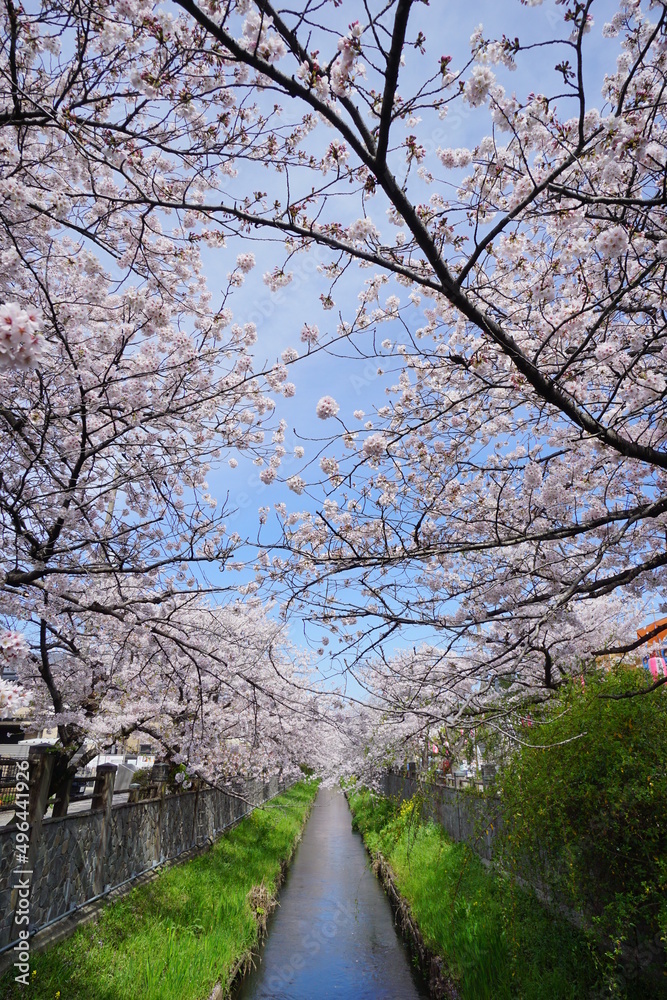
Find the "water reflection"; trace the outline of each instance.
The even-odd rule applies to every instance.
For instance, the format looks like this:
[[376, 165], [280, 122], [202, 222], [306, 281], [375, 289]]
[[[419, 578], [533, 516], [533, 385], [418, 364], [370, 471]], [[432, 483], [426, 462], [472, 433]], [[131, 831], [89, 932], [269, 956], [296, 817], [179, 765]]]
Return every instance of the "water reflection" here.
[[312, 814], [280, 895], [280, 905], [270, 921], [268, 937], [255, 970], [248, 975], [235, 994], [235, 1000], [375, 1000], [415, 1000], [428, 997], [428, 992], [415, 978], [407, 953], [395, 930], [390, 905], [370, 867], [360, 836], [351, 831], [349, 810], [342, 793], [332, 790], [321, 790], [318, 796]]

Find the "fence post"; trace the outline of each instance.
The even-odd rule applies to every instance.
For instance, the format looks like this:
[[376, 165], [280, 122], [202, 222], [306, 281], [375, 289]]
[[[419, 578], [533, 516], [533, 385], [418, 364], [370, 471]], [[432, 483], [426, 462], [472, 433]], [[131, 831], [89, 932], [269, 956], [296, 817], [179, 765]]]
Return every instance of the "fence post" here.
[[197, 845], [197, 826], [200, 786], [201, 782], [197, 779], [194, 784], [194, 798], [193, 815], [192, 830], [191, 843], [193, 847]]
[[165, 797], [167, 785], [165, 781], [159, 781], [156, 786], [156, 795], [159, 801], [158, 817], [157, 824], [156, 853], [155, 861], [159, 864], [162, 859], [162, 834], [164, 818], [165, 802]]
[[109, 841], [114, 788], [117, 766], [113, 764], [102, 764], [97, 766], [91, 810], [102, 812], [102, 818], [100, 838], [97, 861], [93, 886], [95, 895], [99, 895], [104, 889], [104, 870]]
[[166, 793], [170, 767], [168, 762], [163, 762], [155, 761], [152, 767], [150, 775], [150, 779], [154, 792], [154, 797], [159, 800], [157, 823], [155, 834], [155, 849], [154, 864], [159, 864], [162, 856], [162, 837], [163, 817], [165, 806], [164, 801]]
[[456, 788], [455, 790], [456, 796], [456, 805], [457, 809], [456, 813], [457, 817], [457, 834], [456, 839], [459, 843], [461, 840], [461, 826], [460, 803], [460, 789]]
[[[29, 842], [26, 864], [21, 871], [25, 873], [21, 880], [24, 888], [27, 879], [31, 895], [34, 882], [34, 871], [41, 839], [42, 822], [48, 803], [50, 784], [55, 760], [50, 743], [30, 746], [28, 759], [29, 763], [29, 801], [28, 808]], [[19, 900], [19, 886], [11, 892], [10, 907], [13, 913], [13, 921], [9, 939], [14, 940], [16, 925], [16, 911]]]
[[52, 773], [55, 762], [55, 757], [50, 744], [30, 746], [29, 755], [30, 777], [30, 789], [29, 822], [31, 826], [31, 832], [37, 825], [41, 831], [42, 820], [47, 807]]
[[74, 775], [70, 775], [60, 786], [56, 794], [53, 810], [52, 814], [54, 818], [59, 817], [63, 817], [67, 815], [69, 804], [72, 784]]

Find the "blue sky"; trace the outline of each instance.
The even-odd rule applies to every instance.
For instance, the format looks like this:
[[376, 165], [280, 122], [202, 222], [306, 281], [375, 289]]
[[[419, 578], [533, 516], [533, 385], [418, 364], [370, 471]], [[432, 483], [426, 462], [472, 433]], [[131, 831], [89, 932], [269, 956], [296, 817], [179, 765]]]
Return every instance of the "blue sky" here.
[[[292, 284], [273, 294], [262, 281], [262, 274], [284, 259], [282, 241], [269, 241], [257, 230], [251, 239], [231, 239], [225, 251], [205, 252], [207, 277], [214, 296], [240, 251], [252, 250], [259, 262], [230, 302], [236, 323], [256, 322], [259, 339], [253, 350], [257, 368], [273, 362], [288, 345], [303, 349], [298, 338], [303, 322], [318, 323], [323, 337], [335, 334], [339, 311], [347, 321], [353, 317], [357, 293], [373, 270], [360, 270], [355, 265], [336, 293], [336, 309], [324, 312], [318, 296], [326, 287], [317, 272], [317, 262], [329, 259], [326, 252], [318, 248], [296, 258], [289, 267], [294, 273]], [[542, 39], [555, 29], [563, 34], [562, 11], [553, 0], [538, 7], [525, 7], [516, 0], [465, 2], [461, 0], [434, 0], [429, 7], [414, 5], [414, 31], [424, 23], [426, 58], [436, 62], [440, 54], [452, 53], [455, 65], [463, 63], [469, 50], [470, 33], [482, 22], [485, 36], [518, 35], [522, 44]], [[341, 405], [341, 415], [351, 419], [352, 410], [361, 408], [370, 413], [374, 405], [382, 405], [385, 380], [377, 376], [374, 362], [334, 360], [328, 354], [317, 354], [290, 368], [290, 379], [296, 383], [297, 395], [290, 400], [279, 397], [276, 414], [299, 432], [285, 444], [304, 443], [307, 457], [314, 455], [318, 446], [300, 439], [328, 430], [324, 425], [318, 428], [314, 413], [317, 400], [325, 393], [333, 395]], [[242, 535], [255, 529], [257, 506], [285, 498], [259, 482], [259, 470], [242, 462], [234, 472], [226, 468], [211, 479], [219, 494], [229, 488], [231, 501], [240, 508], [236, 528]], [[423, 122], [415, 128], [419, 140], [433, 152], [437, 146], [473, 146], [489, 130], [487, 109], [471, 109], [459, 101], [444, 121]], [[497, 77], [504, 86], [522, 96], [531, 91], [551, 92], [561, 77], [552, 70], [560, 50], [542, 49], [522, 55], [515, 73], [496, 66]], [[595, 26], [587, 38], [591, 92], [597, 97], [605, 62], [607, 67], [614, 43], [600, 38], [601, 25], [615, 10], [614, 4], [602, 2], [594, 7]], [[257, 183], [271, 198], [273, 185], [280, 189], [280, 179], [259, 165], [250, 180], [245, 166], [239, 181], [230, 183], [230, 196]], [[408, 92], [417, 69], [409, 59], [398, 86]], [[369, 202], [368, 209], [377, 225], [383, 224], [384, 204]], [[381, 338], [400, 339], [400, 327], [395, 332], [384, 324]], [[422, 192], [426, 198], [435, 191], [416, 181], [415, 200]], [[345, 31], [350, 11], [346, 3], [341, 9], [341, 31]], [[284, 471], [297, 471], [297, 463], [285, 460]], [[358, 217], [358, 204], [352, 210], [352, 218]], [[404, 127], [399, 123], [394, 127], [399, 135]]]
[[[257, 368], [274, 361], [287, 346], [303, 347], [298, 338], [303, 322], [318, 323], [324, 340], [334, 333], [340, 314], [348, 322], [353, 317], [359, 289], [373, 272], [352, 267], [336, 292], [336, 309], [324, 312], [318, 297], [325, 287], [317, 272], [318, 261], [327, 259], [327, 253], [316, 249], [292, 262], [293, 283], [273, 294], [262, 281], [262, 274], [285, 259], [281, 241], [267, 241], [258, 230], [250, 240], [231, 239], [226, 250], [211, 252], [205, 257], [208, 280], [215, 297], [239, 252], [253, 250], [258, 264], [230, 302], [235, 322], [256, 322], [259, 339], [253, 350]], [[562, 21], [563, 9], [552, 0], [537, 7], [525, 7], [517, 0], [467, 0], [432, 0], [430, 6], [414, 5], [411, 35], [421, 28], [426, 36], [426, 58], [408, 51], [398, 90], [409, 94], [412, 83], [422, 76], [425, 65], [436, 66], [441, 55], [450, 54], [455, 68], [467, 61], [470, 33], [482, 23], [485, 37], [518, 36], [522, 45], [567, 34]], [[300, 471], [305, 462], [319, 454], [322, 438], [330, 428], [315, 418], [316, 400], [328, 393], [339, 402], [347, 427], [355, 424], [351, 412], [360, 408], [372, 417], [373, 409], [385, 403], [384, 388], [395, 379], [377, 375], [377, 361], [335, 359], [326, 353], [317, 353], [291, 367], [290, 378], [296, 385], [296, 397], [287, 400], [277, 395], [276, 419], [283, 417], [289, 426], [285, 443], [287, 451], [280, 474], [285, 477]], [[317, 509], [317, 500], [296, 496], [277, 482], [266, 488], [259, 480], [260, 469], [238, 455], [240, 465], [232, 471], [225, 463], [209, 477], [211, 492], [221, 500], [227, 493], [235, 513], [227, 519], [228, 528], [250, 538], [257, 537], [259, 507], [284, 501], [290, 509]], [[434, 115], [413, 129], [431, 156], [437, 147], [472, 147], [488, 132], [489, 120], [486, 108], [472, 109], [458, 101], [443, 122]], [[563, 56], [562, 50], [540, 48], [521, 55], [516, 72], [494, 66], [497, 77], [508, 92], [515, 91], [520, 98], [531, 92], [552, 93], [562, 88], [562, 77], [552, 68]], [[600, 105], [599, 93], [604, 71], [612, 69], [617, 43], [601, 39], [602, 24], [614, 14], [615, 5], [604, 0], [593, 6], [595, 26], [586, 38], [587, 82], [593, 105]], [[230, 182], [229, 197], [257, 186], [271, 195], [283, 189], [280, 178], [259, 166], [243, 170], [239, 180]], [[384, 206], [379, 199], [367, 206], [375, 224], [384, 227]], [[356, 5], [345, 3], [339, 10], [341, 35], [346, 29]], [[429, 187], [414, 179], [413, 199], [432, 194], [435, 186]], [[379, 339], [401, 339], [400, 330], [384, 324]], [[291, 457], [294, 444], [303, 444], [307, 456], [301, 461]], [[412, 634], [396, 638], [395, 644], [412, 644], [418, 636]], [[575, 114], [574, 106], [566, 110], [561, 102], [561, 118]], [[299, 641], [301, 630], [297, 624], [291, 629], [295, 641]], [[360, 214], [357, 203], [349, 208], [354, 219]], [[323, 141], [330, 141], [331, 133], [323, 128]], [[396, 124], [396, 133], [405, 135], [404, 126]], [[419, 324], [419, 312], [413, 309], [415, 326]], [[285, 121], [293, 118], [286, 104]], [[316, 462], [309, 478], [319, 472]], [[387, 296], [395, 289], [386, 285]]]

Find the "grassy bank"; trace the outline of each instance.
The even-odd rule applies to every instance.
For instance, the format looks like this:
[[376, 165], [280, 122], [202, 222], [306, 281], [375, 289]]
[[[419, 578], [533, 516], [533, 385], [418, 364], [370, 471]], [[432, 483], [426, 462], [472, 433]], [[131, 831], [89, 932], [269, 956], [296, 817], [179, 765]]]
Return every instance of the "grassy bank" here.
[[316, 783], [301, 782], [253, 813], [222, 837], [209, 852], [161, 874], [154, 882], [136, 889], [107, 908], [98, 922], [80, 929], [68, 940], [43, 953], [31, 956], [32, 984], [28, 989], [18, 988], [10, 971], [0, 982], [0, 996], [5, 1000], [30, 997], [36, 1000], [161, 1000], [201, 1000], [208, 997], [217, 981], [225, 986], [239, 958], [257, 942], [257, 915], [262, 916], [264, 892], [255, 894], [252, 906], [247, 898], [253, 887], [263, 884], [269, 895], [274, 894], [282, 864], [290, 856], [316, 792]]
[[443, 958], [460, 985], [462, 1000], [582, 1000], [596, 995], [597, 969], [583, 936], [564, 920], [555, 918], [531, 895], [527, 895], [487, 868], [465, 845], [452, 843], [439, 825], [418, 823], [409, 803], [400, 806], [362, 789], [349, 797], [354, 820], [372, 853], [381, 853], [394, 871], [396, 886], [409, 904], [427, 945]]

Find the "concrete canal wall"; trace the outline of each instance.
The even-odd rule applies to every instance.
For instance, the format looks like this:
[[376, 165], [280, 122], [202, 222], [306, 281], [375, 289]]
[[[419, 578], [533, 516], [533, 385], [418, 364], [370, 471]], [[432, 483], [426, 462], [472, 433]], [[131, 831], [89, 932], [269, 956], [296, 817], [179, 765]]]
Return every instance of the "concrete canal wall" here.
[[[72, 912], [94, 898], [163, 863], [215, 840], [222, 831], [286, 788], [275, 776], [267, 782], [253, 781], [238, 784], [238, 794], [229, 794], [213, 787], [136, 802], [118, 804], [102, 809], [43, 820], [31, 829], [31, 868], [28, 928], [32, 934], [51, 922]], [[18, 827], [13, 823], [0, 829], [0, 949], [18, 936], [15, 914], [19, 905], [16, 846]]]
[[441, 825], [453, 840], [468, 843], [480, 857], [490, 861], [493, 851], [493, 844], [501, 823], [499, 797], [491, 792], [478, 793], [451, 788], [436, 782], [424, 786], [417, 778], [398, 771], [387, 771], [383, 780], [383, 793], [388, 797], [396, 798], [400, 801], [406, 801], [417, 795], [423, 795], [423, 808], [426, 816]]

